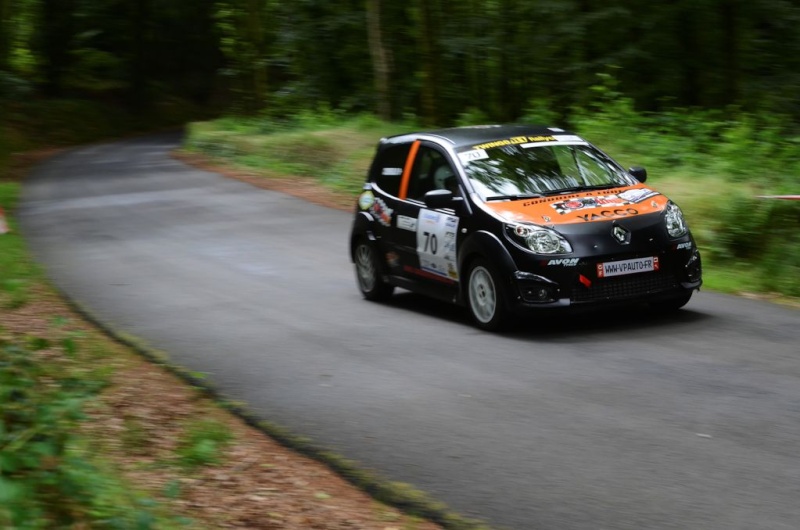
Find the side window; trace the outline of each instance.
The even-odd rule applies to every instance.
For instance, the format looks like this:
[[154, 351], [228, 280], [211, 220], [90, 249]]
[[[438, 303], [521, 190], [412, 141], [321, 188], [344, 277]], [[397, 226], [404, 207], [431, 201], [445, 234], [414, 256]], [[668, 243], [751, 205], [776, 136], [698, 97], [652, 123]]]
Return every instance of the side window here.
[[410, 150], [411, 144], [403, 144], [388, 147], [380, 152], [371, 168], [370, 181], [386, 193], [395, 196], [399, 194], [400, 185], [405, 164]]
[[429, 147], [421, 146], [417, 154], [415, 163], [411, 173], [408, 188], [407, 198], [421, 201], [427, 192], [436, 189], [449, 189], [457, 193], [458, 186], [455, 172], [443, 154]]

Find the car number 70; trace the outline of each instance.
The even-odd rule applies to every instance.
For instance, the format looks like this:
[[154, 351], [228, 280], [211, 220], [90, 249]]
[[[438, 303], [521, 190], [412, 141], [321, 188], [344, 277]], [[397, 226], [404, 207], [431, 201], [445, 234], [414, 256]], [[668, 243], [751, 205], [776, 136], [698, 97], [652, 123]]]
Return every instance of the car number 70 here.
[[428, 252], [430, 246], [430, 253], [433, 255], [437, 254], [438, 246], [437, 234], [425, 231], [423, 234], [425, 240], [423, 252]]

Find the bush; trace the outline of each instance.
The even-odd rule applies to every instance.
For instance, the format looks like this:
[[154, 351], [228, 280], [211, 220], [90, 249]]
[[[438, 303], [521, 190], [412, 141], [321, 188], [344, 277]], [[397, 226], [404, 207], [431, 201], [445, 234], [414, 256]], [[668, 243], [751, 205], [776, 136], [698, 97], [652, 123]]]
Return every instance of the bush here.
[[104, 381], [70, 373], [68, 359], [78, 353], [75, 343], [70, 336], [55, 344], [44, 338], [30, 338], [25, 343], [0, 337], [0, 528], [43, 529], [71, 527], [135, 528], [140, 529], [156, 528], [159, 520], [153, 511], [154, 503], [134, 494], [111, 473], [93, 461], [84, 441], [77, 432], [78, 423], [83, 419], [83, 404], [104, 388]]

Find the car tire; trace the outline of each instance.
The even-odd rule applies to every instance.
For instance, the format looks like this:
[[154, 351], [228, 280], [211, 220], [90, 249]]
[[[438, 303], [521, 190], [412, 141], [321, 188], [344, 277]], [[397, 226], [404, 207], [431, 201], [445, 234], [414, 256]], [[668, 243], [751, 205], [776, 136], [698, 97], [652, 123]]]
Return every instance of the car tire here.
[[509, 317], [506, 302], [506, 296], [498, 275], [488, 261], [482, 258], [478, 258], [469, 265], [467, 275], [467, 305], [473, 320], [477, 327], [489, 331], [497, 331], [506, 327], [509, 323]]
[[354, 258], [357, 284], [361, 292], [365, 299], [373, 301], [380, 301], [388, 299], [394, 291], [394, 287], [386, 283], [382, 277], [382, 267], [375, 246], [361, 239], [357, 244], [354, 250]]
[[660, 312], [668, 313], [677, 311], [686, 305], [690, 300], [693, 294], [693, 291], [689, 291], [676, 297], [660, 301], [653, 304], [653, 308]]

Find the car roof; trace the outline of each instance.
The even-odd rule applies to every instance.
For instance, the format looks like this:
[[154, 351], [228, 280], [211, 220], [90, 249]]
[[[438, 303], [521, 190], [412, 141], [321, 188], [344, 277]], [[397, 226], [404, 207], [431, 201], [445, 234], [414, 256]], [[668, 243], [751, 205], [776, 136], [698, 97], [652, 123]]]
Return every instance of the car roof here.
[[447, 143], [456, 149], [467, 146], [495, 141], [518, 136], [536, 136], [557, 134], [573, 134], [560, 128], [537, 125], [482, 125], [480, 126], [469, 126], [448, 128], [404, 134], [388, 137], [381, 140], [381, 144], [394, 144], [426, 139], [440, 143]]

